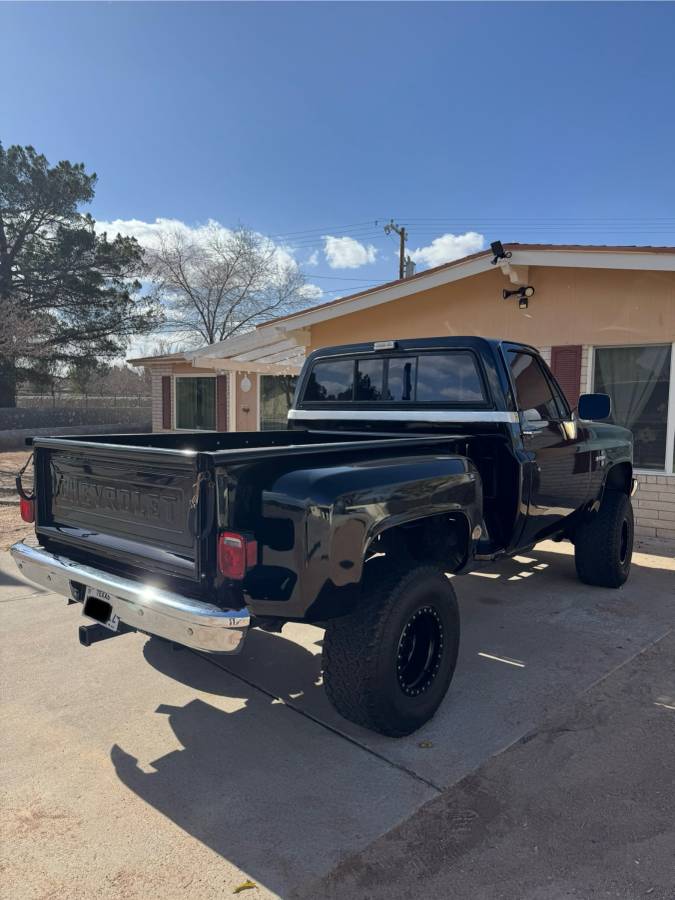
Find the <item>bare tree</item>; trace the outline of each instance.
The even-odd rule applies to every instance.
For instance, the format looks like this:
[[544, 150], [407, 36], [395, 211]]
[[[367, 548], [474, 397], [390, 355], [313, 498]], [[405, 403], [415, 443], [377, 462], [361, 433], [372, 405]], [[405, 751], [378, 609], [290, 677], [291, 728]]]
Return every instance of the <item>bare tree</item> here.
[[151, 396], [151, 373], [149, 369], [134, 368], [127, 364], [115, 365], [100, 364], [90, 365], [76, 363], [71, 365], [68, 372], [67, 383], [73, 392], [85, 398], [85, 406], [88, 397], [105, 398], [113, 399], [117, 403], [118, 399], [123, 403], [130, 400], [140, 403], [141, 398]]
[[162, 356], [182, 352], [190, 349], [184, 341], [163, 337], [153, 340], [148, 340], [139, 342], [133, 356], [141, 357]]
[[157, 294], [164, 307], [166, 316], [164, 328], [192, 342], [216, 343], [267, 319], [296, 310], [308, 302], [303, 290], [305, 279], [295, 262], [284, 254], [268, 239], [246, 228], [227, 230], [214, 224], [200, 230], [198, 238], [179, 230], [162, 235], [158, 249], [147, 251], [150, 275], [157, 287]]

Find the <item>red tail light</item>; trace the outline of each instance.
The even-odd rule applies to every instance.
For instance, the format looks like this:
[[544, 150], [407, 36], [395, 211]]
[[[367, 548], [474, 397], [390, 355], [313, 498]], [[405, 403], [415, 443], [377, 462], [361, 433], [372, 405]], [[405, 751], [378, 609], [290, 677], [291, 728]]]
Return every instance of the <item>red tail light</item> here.
[[23, 521], [29, 523], [33, 523], [35, 520], [34, 499], [25, 499], [20, 496], [20, 514]]
[[219, 572], [225, 577], [234, 580], [242, 580], [245, 576], [248, 569], [257, 563], [257, 542], [237, 533], [223, 532], [219, 535], [218, 542], [217, 559]]

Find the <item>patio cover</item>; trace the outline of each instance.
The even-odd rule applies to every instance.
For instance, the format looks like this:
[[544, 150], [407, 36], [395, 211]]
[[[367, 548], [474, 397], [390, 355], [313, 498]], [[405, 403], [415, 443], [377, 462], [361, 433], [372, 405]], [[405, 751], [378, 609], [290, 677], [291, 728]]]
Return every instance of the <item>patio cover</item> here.
[[279, 325], [270, 324], [257, 329], [193, 351], [186, 351], [184, 355], [195, 367], [210, 368], [220, 371], [239, 371], [251, 373], [279, 375], [293, 375], [298, 374], [304, 362], [306, 347], [309, 343], [309, 332], [302, 330], [290, 330]]

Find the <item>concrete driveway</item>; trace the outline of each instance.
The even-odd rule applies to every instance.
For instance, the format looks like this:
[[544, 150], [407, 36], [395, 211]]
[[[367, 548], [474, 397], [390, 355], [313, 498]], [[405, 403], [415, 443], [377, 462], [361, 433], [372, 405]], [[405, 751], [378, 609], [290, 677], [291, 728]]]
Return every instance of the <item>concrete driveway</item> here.
[[546, 543], [525, 555], [456, 580], [462, 611], [463, 634], [458, 671], [440, 712], [423, 730], [404, 740], [385, 739], [343, 721], [329, 706], [320, 684], [321, 630], [308, 626], [286, 626], [281, 637], [253, 631], [240, 658], [207, 658], [132, 634], [84, 650], [77, 641], [81, 609], [25, 583], [5, 553], [0, 560], [0, 612], [2, 616], [2, 806], [3, 896], [15, 898], [210, 898], [228, 896], [248, 878], [257, 884], [244, 897], [288, 896], [309, 892], [346, 858], [358, 853], [534, 729], [563, 705], [585, 693], [670, 632], [675, 619], [674, 559], [637, 552], [630, 581], [620, 592], [583, 586], [576, 580], [570, 545]]

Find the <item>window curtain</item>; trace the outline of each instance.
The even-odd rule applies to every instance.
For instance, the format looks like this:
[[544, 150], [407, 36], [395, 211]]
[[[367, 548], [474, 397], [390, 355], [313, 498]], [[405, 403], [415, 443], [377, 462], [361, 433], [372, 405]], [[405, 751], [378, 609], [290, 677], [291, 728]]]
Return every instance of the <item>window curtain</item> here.
[[658, 383], [659, 377], [668, 359], [670, 347], [664, 346], [632, 347], [626, 348], [599, 349], [596, 354], [596, 364], [603, 384], [611, 393], [614, 422], [633, 429], [640, 419]]
[[634, 438], [634, 462], [637, 467], [657, 470], [664, 468], [666, 442], [670, 363], [670, 345], [649, 345], [640, 347], [598, 348], [595, 353], [595, 389], [610, 394], [612, 401], [612, 421], [630, 429]]

